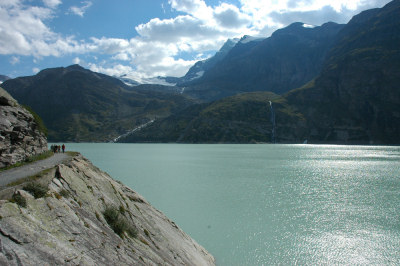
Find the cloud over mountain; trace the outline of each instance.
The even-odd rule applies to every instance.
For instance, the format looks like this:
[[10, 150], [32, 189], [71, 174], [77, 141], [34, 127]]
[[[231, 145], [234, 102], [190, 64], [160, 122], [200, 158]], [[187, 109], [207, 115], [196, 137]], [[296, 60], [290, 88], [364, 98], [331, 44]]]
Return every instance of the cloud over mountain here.
[[[166, 17], [157, 16], [129, 26], [132, 30], [129, 36], [113, 36], [112, 32], [108, 35], [98, 36], [82, 35], [77, 28], [70, 29], [63, 25], [68, 31], [59, 30], [52, 24], [64, 16], [80, 16], [79, 20], [87, 19], [86, 13], [100, 3], [93, 1], [81, 1], [72, 3], [60, 0], [46, 0], [42, 2], [23, 0], [8, 0], [0, 2], [0, 55], [7, 55], [6, 62], [15, 62], [8, 67], [18, 67], [18, 61], [10, 59], [13, 56], [34, 57], [36, 63], [46, 57], [69, 58], [67, 64], [73, 62], [77, 57], [93, 70], [97, 69], [118, 75], [127, 74], [144, 77], [163, 75], [182, 76], [196, 60], [207, 58], [228, 39], [248, 35], [268, 37], [275, 30], [296, 21], [300, 21], [314, 25], [320, 25], [325, 22], [330, 21], [345, 23], [355, 14], [367, 8], [384, 6], [390, 0], [372, 0], [367, 2], [363, 0], [348, 1], [344, 0], [302, 0], [298, 1], [290, 0], [277, 1], [271, 0], [240, 0], [234, 4], [230, 1], [212, 2], [205, 0], [169, 0], [167, 5], [165, 1], [160, 1], [159, 8], [170, 13]], [[103, 21], [102, 14], [98, 14], [98, 21], [92, 22], [95, 27], [101, 27], [108, 24]], [[133, 12], [137, 3], [132, 1]], [[115, 2], [111, 7], [117, 9]], [[120, 23], [127, 23], [127, 18]], [[128, 70], [132, 73], [124, 73]]]

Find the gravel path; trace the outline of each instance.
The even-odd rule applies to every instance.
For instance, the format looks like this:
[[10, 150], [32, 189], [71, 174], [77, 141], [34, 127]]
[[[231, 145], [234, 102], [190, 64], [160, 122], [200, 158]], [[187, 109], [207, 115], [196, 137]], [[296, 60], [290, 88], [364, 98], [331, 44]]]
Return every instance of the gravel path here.
[[0, 186], [4, 186], [19, 179], [34, 175], [42, 171], [53, 167], [71, 158], [71, 156], [65, 153], [58, 153], [46, 159], [34, 162], [33, 163], [3, 171], [0, 172]]

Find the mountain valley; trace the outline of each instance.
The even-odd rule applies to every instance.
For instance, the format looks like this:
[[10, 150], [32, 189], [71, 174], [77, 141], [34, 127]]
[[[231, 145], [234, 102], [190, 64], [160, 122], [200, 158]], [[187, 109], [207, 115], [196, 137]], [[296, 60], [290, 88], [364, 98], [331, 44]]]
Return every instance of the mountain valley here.
[[[356, 16], [346, 25], [329, 22], [315, 28], [299, 22], [277, 31], [269, 38], [257, 39], [246, 36], [239, 40], [229, 40], [213, 58], [198, 62], [181, 78], [165, 78], [165, 82], [177, 84], [172, 86], [133, 83], [129, 85], [116, 78], [93, 72], [76, 65], [65, 68], [46, 69], [33, 76], [7, 80], [1, 85], [18, 101], [33, 108], [43, 119], [49, 130], [49, 141], [109, 141], [123, 135], [118, 141], [125, 142], [178, 142], [201, 143], [249, 143], [268, 142], [301, 143], [306, 140], [311, 143], [384, 144], [400, 144], [400, 0], [394, 0], [384, 7], [365, 11]], [[272, 113], [277, 124], [272, 124]]]

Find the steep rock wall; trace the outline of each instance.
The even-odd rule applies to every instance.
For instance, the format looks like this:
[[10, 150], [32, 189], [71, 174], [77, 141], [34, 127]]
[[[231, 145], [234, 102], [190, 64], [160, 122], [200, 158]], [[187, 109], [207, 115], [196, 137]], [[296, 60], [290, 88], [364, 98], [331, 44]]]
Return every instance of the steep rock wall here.
[[20, 106], [15, 99], [14, 99], [4, 90], [0, 87], [0, 168], [25, 160], [27, 157], [42, 153], [47, 150], [47, 141], [45, 135], [39, 131], [38, 126], [34, 118], [30, 112]]
[[[192, 239], [162, 213], [151, 206], [145, 199], [129, 188], [114, 180], [106, 173], [101, 171], [80, 155], [76, 155], [70, 162], [59, 165], [34, 182], [49, 189], [45, 197], [36, 199], [23, 189], [24, 184], [0, 192], [0, 227], [0, 265], [135, 265], [215, 265], [214, 258], [201, 246]], [[104, 211], [111, 206], [119, 212], [119, 216], [136, 230], [136, 237], [125, 232], [119, 234], [115, 233], [105, 218]], [[26, 208], [7, 200], [13, 193], [26, 199]]]

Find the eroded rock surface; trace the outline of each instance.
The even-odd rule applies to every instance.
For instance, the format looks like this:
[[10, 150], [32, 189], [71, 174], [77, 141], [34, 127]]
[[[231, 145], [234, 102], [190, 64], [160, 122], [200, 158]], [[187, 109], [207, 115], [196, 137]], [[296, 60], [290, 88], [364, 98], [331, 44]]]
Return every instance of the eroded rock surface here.
[[[16, 203], [4, 200], [7, 193], [3, 193], [0, 203], [0, 265], [183, 265], [215, 265], [214, 257], [192, 239], [162, 213], [154, 208], [142, 197], [134, 191], [113, 179], [106, 173], [101, 171], [80, 155], [76, 155], [70, 162], [59, 165], [40, 179], [35, 181], [50, 189], [45, 197], [36, 199], [23, 189], [23, 184], [10, 189], [26, 200], [26, 207], [22, 207]], [[106, 220], [103, 214], [107, 206], [111, 206], [119, 211], [119, 216], [126, 220], [130, 226], [136, 229], [137, 235], [132, 236], [125, 232], [119, 235], [115, 233]]]
[[39, 131], [38, 126], [34, 118], [30, 112], [20, 106], [15, 99], [14, 99], [4, 90], [0, 87], [0, 168], [25, 160], [27, 157], [42, 153], [47, 150], [47, 141], [45, 135]]

